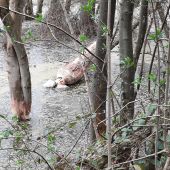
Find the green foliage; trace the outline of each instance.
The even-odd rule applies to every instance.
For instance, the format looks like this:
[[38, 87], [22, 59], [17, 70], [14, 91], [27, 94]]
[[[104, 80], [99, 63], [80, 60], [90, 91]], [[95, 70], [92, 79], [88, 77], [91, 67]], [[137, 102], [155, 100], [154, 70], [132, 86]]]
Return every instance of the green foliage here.
[[[145, 118], [140, 118], [136, 120], [133, 124], [134, 128], [133, 126], [133, 130], [136, 130], [140, 127], [137, 127], [137, 126], [141, 126], [146, 124]], [[136, 124], [136, 127], [135, 126]]]
[[80, 48], [80, 51], [83, 55], [85, 50], [85, 49], [82, 45]]
[[95, 0], [88, 0], [87, 4], [86, 4], [83, 6], [81, 6], [81, 10], [82, 10], [90, 14], [93, 10], [95, 2]]
[[88, 39], [89, 38], [85, 35], [83, 34], [82, 33], [79, 37], [81, 43], [83, 43], [87, 41]]
[[25, 43], [33, 37], [33, 34], [31, 29], [29, 29], [22, 38], [22, 42]]
[[156, 82], [157, 77], [156, 74], [152, 73], [148, 74], [148, 79], [151, 81]]
[[150, 115], [155, 112], [155, 111], [157, 108], [158, 107], [154, 104], [149, 104], [146, 109], [147, 110], [147, 114]]
[[156, 41], [158, 39], [162, 37], [162, 33], [160, 29], [157, 29], [155, 33], [149, 34], [148, 39], [150, 40], [152, 40]]
[[48, 134], [47, 140], [48, 142], [48, 144], [54, 144], [56, 139], [55, 135], [53, 134]]
[[78, 166], [77, 165], [76, 170], [80, 170], [82, 169]]
[[117, 116], [112, 118], [112, 124], [114, 125], [120, 122], [120, 115]]
[[15, 123], [19, 122], [19, 120], [17, 116], [13, 116], [12, 119], [13, 122]]
[[23, 138], [22, 132], [18, 131], [17, 130], [14, 134], [16, 142], [17, 143], [19, 143]]
[[0, 133], [0, 139], [5, 138], [9, 138], [12, 134], [13, 136], [13, 131], [9, 129], [7, 129], [1, 132]]
[[11, 27], [9, 26], [5, 26], [3, 27], [6, 32], [10, 31], [11, 29]]
[[20, 160], [20, 159], [16, 161], [16, 165], [19, 166], [25, 163], [25, 161], [24, 160]]
[[108, 32], [107, 24], [106, 26], [103, 22], [101, 26], [102, 36], [106, 36]]
[[165, 79], [161, 79], [160, 82], [160, 86], [161, 86], [165, 85], [166, 81]]
[[127, 68], [134, 67], [135, 64], [134, 63], [133, 59], [129, 57], [125, 57], [122, 61], [121, 59], [120, 65], [127, 69]]
[[121, 135], [120, 135], [116, 137], [114, 142], [118, 144], [119, 143], [124, 142], [128, 142], [131, 140], [129, 139], [128, 138], [129, 135], [132, 131], [132, 129], [128, 127], [126, 128], [121, 129]]
[[52, 151], [51, 152], [55, 151], [55, 147], [54, 146], [56, 139], [55, 135], [53, 134], [48, 134], [47, 141], [47, 145], [48, 151]]
[[91, 64], [93, 65], [90, 65], [90, 71], [95, 72], [97, 69], [95, 64]]
[[133, 168], [136, 170], [145, 170], [145, 164], [141, 164], [143, 163], [139, 164], [139, 162], [137, 165], [137, 163], [133, 165]]
[[0, 114], [0, 118], [5, 119], [7, 118], [7, 115]]
[[141, 83], [141, 78], [139, 77], [137, 77], [132, 83], [137, 86], [138, 85], [142, 84]]
[[70, 128], [74, 128], [76, 126], [77, 122], [75, 120], [74, 122], [70, 122], [68, 126]]
[[40, 13], [39, 12], [35, 18], [36, 21], [38, 22], [42, 22], [44, 19], [42, 14]]

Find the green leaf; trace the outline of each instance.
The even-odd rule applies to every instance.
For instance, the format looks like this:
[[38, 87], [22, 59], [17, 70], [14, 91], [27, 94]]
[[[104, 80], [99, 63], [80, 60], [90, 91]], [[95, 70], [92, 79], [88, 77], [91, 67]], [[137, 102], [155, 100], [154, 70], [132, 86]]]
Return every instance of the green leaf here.
[[148, 39], [150, 40], [154, 40], [155, 41], [157, 39], [162, 37], [162, 33], [160, 29], [157, 29], [156, 32], [153, 33], [148, 35]]
[[24, 43], [29, 40], [33, 37], [33, 34], [31, 29], [29, 29], [22, 38], [22, 42]]
[[84, 53], [85, 49], [82, 45], [80, 48], [80, 52], [83, 53]]
[[83, 118], [81, 116], [77, 115], [76, 118], [77, 121], [81, 120]]
[[9, 30], [10, 32], [11, 27], [12, 26], [4, 26], [4, 30], [8, 32]]
[[101, 27], [102, 35], [102, 36], [106, 36], [108, 32], [108, 30], [107, 26], [103, 23]]
[[0, 133], [0, 138], [7, 138], [11, 135], [13, 135], [13, 131], [11, 130], [7, 130], [9, 129], [5, 130], [1, 132]]
[[133, 166], [135, 170], [145, 170], [144, 164], [134, 164]]
[[82, 34], [79, 36], [80, 42], [84, 42], [88, 40], [88, 37], [86, 35]]
[[76, 121], [74, 122], [69, 123], [69, 128], [74, 128], [76, 126], [77, 122]]
[[55, 151], [55, 147], [51, 144], [49, 144], [47, 145], [48, 151], [54, 152]]
[[141, 125], [145, 125], [145, 121], [146, 123], [145, 119], [141, 118], [141, 119], [136, 120], [134, 124], [132, 125], [134, 125], [133, 130], [136, 130], [140, 127], [135, 127], [135, 125], [139, 125], [137, 126]]
[[48, 134], [47, 141], [48, 139], [48, 144], [52, 144], [55, 143], [56, 138], [54, 134]]
[[153, 104], [149, 104], [147, 107], [147, 110], [149, 114], [148, 115], [152, 114], [153, 113], [154, 113], [157, 108], [157, 106]]
[[76, 170], [81, 170], [80, 167], [76, 167]]
[[19, 118], [17, 116], [13, 116], [12, 119], [12, 121], [16, 122], [15, 123], [19, 122]]
[[135, 79], [132, 83], [135, 85], [140, 85], [141, 83], [141, 78], [139, 77]]
[[95, 72], [97, 69], [95, 64], [91, 64], [93, 65], [90, 65], [90, 71], [91, 71]]
[[4, 115], [0, 114], [0, 117], [4, 119], [8, 118], [7, 117], [7, 115]]
[[95, 4], [95, 0], [89, 0], [86, 2], [88, 3], [83, 6], [81, 6], [81, 10], [82, 10], [90, 14], [93, 10], [94, 4]]
[[23, 160], [17, 160], [16, 163], [18, 166], [24, 164], [25, 161]]
[[135, 65], [133, 59], [129, 57], [125, 57], [122, 61], [121, 59], [120, 65], [123, 66], [125, 67], [123, 68], [127, 68], [126, 69], [134, 66]]
[[165, 85], [166, 81], [167, 80], [164, 79], [160, 80], [160, 86]]
[[16, 141], [18, 144], [21, 140], [23, 136], [21, 133], [22, 132], [15, 132], [14, 135], [16, 139]]
[[156, 77], [157, 79], [156, 74], [152, 73], [151, 73], [149, 74], [148, 75], [148, 79], [154, 82], [156, 82]]
[[42, 22], [44, 18], [43, 17], [41, 13], [38, 13], [36, 17], [35, 18], [36, 21], [38, 22]]

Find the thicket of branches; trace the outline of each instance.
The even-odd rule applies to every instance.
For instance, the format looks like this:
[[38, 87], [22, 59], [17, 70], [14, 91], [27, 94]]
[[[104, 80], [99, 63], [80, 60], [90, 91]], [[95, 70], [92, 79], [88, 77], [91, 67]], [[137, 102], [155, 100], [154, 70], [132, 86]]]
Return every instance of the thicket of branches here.
[[[10, 11], [21, 16], [26, 16], [46, 25], [53, 38], [59, 43], [56, 32], [59, 30], [71, 38], [75, 43], [75, 49], [87, 63], [90, 59], [90, 71], [93, 72], [93, 77], [88, 77], [87, 70], [84, 66], [84, 75], [86, 83], [89, 102], [89, 113], [86, 121], [86, 125], [68, 154], [63, 157], [55, 151], [52, 147], [56, 138], [51, 131], [46, 137], [48, 141], [47, 149], [56, 156], [52, 164], [35, 149], [31, 150], [28, 148], [22, 138], [24, 132], [23, 128], [20, 124], [16, 127], [11, 124], [14, 130], [3, 132], [1, 140], [5, 138], [14, 138], [24, 144], [24, 149], [17, 147], [3, 149], [13, 149], [38, 154], [50, 169], [63, 169], [67, 167], [69, 169], [80, 169], [84, 167], [88, 169], [133, 169], [159, 169], [168, 170], [170, 167], [170, 154], [169, 150], [170, 138], [169, 134], [170, 108], [169, 98], [170, 92], [169, 84], [170, 66], [170, 61], [169, 18], [170, 3], [166, 1], [143, 0], [137, 1], [129, 1], [123, 0], [119, 1], [113, 0], [100, 0], [99, 2], [94, 0], [87, 0], [81, 7], [81, 18], [80, 22], [83, 28], [79, 30], [80, 34], [79, 38], [76, 38], [74, 27], [71, 21], [70, 16], [71, 1], [66, 1], [66, 11], [62, 1], [57, 1], [60, 5], [63, 12], [63, 22], [66, 22], [69, 33], [60, 27], [43, 20], [42, 15], [30, 16], [20, 11], [9, 9], [9, 6], [4, 6], [3, 1], [0, 0], [0, 16], [6, 28], [10, 23], [12, 28], [12, 23], [9, 18], [5, 20]], [[76, 168], [67, 159], [87, 128], [89, 128], [91, 142], [82, 157], [76, 163]], [[95, 32], [94, 27], [90, 27], [92, 23], [98, 26], [97, 32], [97, 36], [94, 43], [96, 47], [95, 50], [84, 46], [88, 37], [87, 33], [88, 27]], [[6, 29], [6, 32], [16, 52], [21, 47], [17, 44], [24, 44], [20, 39], [13, 39], [16, 30]], [[116, 52], [119, 52], [120, 64], [120, 73], [117, 75], [112, 75], [114, 56]], [[22, 131], [21, 136], [16, 136], [16, 132], [20, 129]], [[49, 14], [53, 16], [54, 5]], [[54, 161], [57, 167], [53, 166]], [[61, 44], [68, 46], [64, 42]], [[3, 119], [8, 120], [2, 116]]]

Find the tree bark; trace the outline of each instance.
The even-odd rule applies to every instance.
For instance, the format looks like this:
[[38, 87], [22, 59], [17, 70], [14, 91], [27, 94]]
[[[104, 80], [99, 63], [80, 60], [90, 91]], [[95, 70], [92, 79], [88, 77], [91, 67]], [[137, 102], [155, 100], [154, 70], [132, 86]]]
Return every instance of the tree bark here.
[[[32, 0], [27, 0], [27, 2], [25, 6], [25, 14], [32, 16], [34, 15], [33, 12], [33, 5]], [[30, 18], [28, 17], [24, 17], [27, 19], [25, 20], [30, 20]]]
[[72, 0], [66, 0], [65, 3], [65, 8], [68, 14], [70, 13], [71, 1]]
[[43, 1], [45, 0], [38, 0], [37, 3], [37, 8], [36, 15], [41, 14], [42, 14]]
[[[8, 75], [10, 87], [11, 96], [12, 110], [18, 117], [20, 120], [24, 120], [28, 119], [28, 116], [30, 112], [31, 106], [31, 82], [30, 77], [29, 66], [26, 52], [23, 44], [19, 43], [21, 40], [22, 18], [22, 16], [9, 11], [4, 9], [0, 9], [0, 17], [4, 25], [7, 29], [6, 28], [7, 34], [7, 44], [6, 49], [7, 55]], [[1, 0], [0, 5], [9, 8], [9, 7], [12, 9], [22, 13], [24, 8], [25, 2], [24, 0], [23, 1], [17, 0], [11, 0], [9, 5], [9, 1]]]
[[148, 15], [148, 1], [144, 0], [142, 0], [141, 3], [140, 14], [139, 23], [139, 27], [137, 39], [136, 46], [134, 52], [134, 56], [135, 68], [137, 68], [137, 65], [140, 54], [143, 44], [144, 40], [147, 27]]
[[[66, 18], [61, 4], [59, 0], [51, 0], [50, 6], [46, 16], [45, 19], [48, 22], [57, 26], [58, 26], [67, 32], [71, 33], [70, 32], [68, 25], [66, 21]], [[63, 32], [58, 30], [54, 28], [51, 28], [52, 32], [53, 30], [54, 37], [55, 35], [58, 39], [62, 39], [62, 41], [64, 37], [65, 38], [70, 39], [64, 34], [63, 33]], [[43, 24], [42, 31], [44, 36], [49, 37], [51, 37], [51, 34], [49, 30], [48, 26], [47, 26]]]
[[159, 15], [162, 23], [166, 22], [165, 23], [164, 26], [164, 31], [167, 38], [169, 38], [169, 28], [167, 22], [167, 21], [168, 20], [164, 21], [165, 20], [164, 7], [162, 6], [162, 2], [157, 2], [157, 6]]
[[[79, 27], [80, 33], [81, 34], [83, 34], [89, 37], [95, 36], [96, 34], [96, 25], [93, 19], [92, 19], [90, 14], [82, 9], [80, 13]], [[87, 0], [81, 0], [81, 6], [83, 6], [87, 4]]]
[[[106, 119], [106, 103], [107, 83], [107, 72], [106, 63], [105, 65], [100, 61], [96, 59], [94, 59], [94, 62], [97, 66], [97, 68], [95, 72], [94, 73], [94, 78], [92, 82], [93, 103], [93, 107], [95, 112], [96, 112], [96, 117], [94, 121], [96, 125], [97, 124]], [[103, 60], [105, 60], [106, 50], [105, 45], [106, 47], [106, 36], [103, 36], [103, 32], [102, 27], [107, 25], [107, 20], [108, 4], [108, 0], [102, 1], [104, 0], [101, 0], [100, 3], [100, 9], [99, 14], [100, 12], [99, 19], [97, 35], [96, 49], [95, 53], [97, 54], [95, 55], [101, 58]], [[106, 132], [106, 128], [105, 121], [98, 126], [98, 131], [100, 136], [101, 135]], [[114, 17], [113, 18], [113, 22], [111, 22], [111, 29], [113, 29]], [[116, 13], [115, 12], [115, 8], [112, 8], [112, 14]], [[116, 1], [112, 1], [112, 3], [116, 3]], [[104, 70], [103, 71], [101, 74], [100, 70]], [[111, 33], [114, 30], [110, 30]]]
[[[121, 92], [122, 90], [121, 98], [121, 102], [122, 106], [124, 106], [128, 103], [133, 101], [134, 99], [134, 87], [133, 83], [135, 74], [134, 67], [133, 54], [132, 35], [132, 26], [133, 6], [133, 2], [124, 0], [122, 0], [122, 2], [120, 5], [120, 30], [119, 34], [120, 54], [120, 63], [125, 63], [120, 65], [120, 71], [124, 73], [122, 74], [121, 75]], [[130, 103], [123, 111], [123, 113], [121, 117], [121, 124], [123, 125], [129, 120], [133, 119], [134, 113], [134, 103]], [[127, 59], [129, 61], [126, 63]]]

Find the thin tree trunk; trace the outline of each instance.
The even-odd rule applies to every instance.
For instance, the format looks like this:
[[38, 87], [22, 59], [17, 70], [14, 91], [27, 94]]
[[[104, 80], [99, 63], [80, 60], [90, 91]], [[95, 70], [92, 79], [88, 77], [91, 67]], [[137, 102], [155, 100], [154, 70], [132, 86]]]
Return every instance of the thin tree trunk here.
[[65, 8], [68, 14], [70, 13], [71, 1], [72, 0], [66, 0], [65, 3]]
[[[80, 13], [79, 27], [80, 33], [88, 36], [91, 37], [96, 35], [96, 25], [90, 14], [82, 9]], [[86, 0], [81, 0], [81, 6], [82, 6], [86, 5], [88, 1]], [[92, 12], [94, 12], [93, 10]]]
[[159, 15], [162, 23], [166, 22], [165, 23], [164, 26], [163, 30], [164, 29], [166, 37], [169, 38], [169, 28], [167, 22], [167, 20], [165, 21], [164, 22], [165, 18], [164, 10], [165, 11], [163, 6], [162, 8], [162, 2], [157, 2], [157, 6]]
[[114, 0], [114, 2], [110, 0], [108, 0], [108, 7], [107, 22], [107, 26], [108, 30], [106, 42], [107, 47], [107, 51], [106, 55], [107, 59], [107, 91], [107, 103], [106, 101], [107, 107], [106, 106], [107, 116], [107, 134], [108, 156], [108, 169], [111, 169], [112, 164], [111, 149], [111, 127], [112, 123], [111, 114], [112, 109], [111, 108], [112, 103], [111, 100], [111, 68], [111, 38], [112, 34], [111, 31], [113, 31], [114, 19], [111, 14], [112, 14], [112, 6], [114, 3], [114, 12], [115, 10], [116, 0]]
[[[51, 0], [49, 9], [48, 10], [47, 14], [45, 18], [45, 19], [47, 22], [55, 25], [58, 26], [67, 32], [70, 33], [69, 26], [68, 26], [64, 12], [59, 0]], [[69, 37], [64, 34], [63, 32], [58, 30], [54, 28], [51, 28], [53, 32], [53, 33], [55, 36], [56, 37], [60, 40], [61, 39], [67, 38], [69, 41]], [[48, 26], [47, 26], [43, 24], [42, 27], [42, 32], [45, 37], [51, 37], [51, 32], [49, 30]]]
[[[93, 107], [96, 113], [96, 119], [94, 120], [96, 125], [100, 123], [99, 127], [98, 125], [98, 129], [99, 135], [101, 135], [106, 132], [106, 127], [105, 122], [101, 123], [100, 122], [106, 119], [106, 103], [107, 83], [107, 78], [106, 80], [107, 75], [107, 71], [106, 64], [105, 65], [100, 61], [96, 59], [94, 59], [94, 61], [97, 66], [97, 68], [95, 72], [94, 73], [94, 78], [92, 83], [93, 99]], [[108, 0], [102, 1], [104, 0], [101, 0], [100, 3], [100, 9], [99, 14], [100, 12], [99, 19], [97, 35], [96, 50], [96, 55], [102, 59], [103, 60], [105, 60], [106, 50], [105, 45], [106, 47], [106, 38], [107, 37], [103, 36], [103, 32], [102, 30], [103, 26], [107, 26], [107, 18], [108, 4]], [[113, 28], [112, 24], [114, 23], [114, 16], [113, 18], [113, 22], [111, 22], [111, 28]], [[103, 72], [102, 73], [97, 69], [103, 70]], [[115, 12], [116, 11], [112, 11], [113, 15]], [[110, 30], [111, 33], [114, 30]], [[114, 9], [116, 8], [111, 8]]]
[[134, 56], [135, 68], [137, 68], [137, 65], [140, 54], [143, 44], [144, 40], [147, 27], [148, 15], [148, 1], [144, 0], [141, 1], [140, 15], [139, 20], [140, 20], [139, 27], [138, 35], [136, 45], [134, 52]]
[[[105, 105], [107, 88], [107, 82], [103, 75], [107, 76], [107, 72], [106, 65], [103, 70], [103, 73], [99, 73], [101, 72], [97, 69], [94, 73], [94, 76], [92, 89], [93, 95], [93, 107], [96, 113], [96, 120], [94, 120], [96, 123], [97, 124], [99, 123], [106, 118], [106, 109]], [[105, 36], [101, 36], [103, 35], [102, 28], [103, 24], [107, 25], [107, 14], [108, 4], [108, 0], [102, 1], [104, 0], [101, 0], [100, 3], [100, 12], [98, 30], [97, 35], [96, 50], [95, 54], [103, 60], [105, 59], [106, 51], [105, 47], [104, 49], [104, 44], [106, 44], [106, 38]], [[98, 130], [99, 134], [102, 134], [106, 132], [106, 127], [105, 122], [98, 126]], [[96, 59], [94, 61], [97, 66], [102, 70], [103, 66], [103, 63]]]
[[37, 8], [36, 15], [41, 14], [42, 14], [43, 1], [45, 0], [38, 0], [37, 4]]
[[[27, 0], [27, 2], [25, 6], [25, 14], [32, 16], [34, 15], [33, 12], [33, 5], [32, 0]], [[26, 17], [26, 20], [30, 20], [30, 18], [28, 17]]]
[[[121, 96], [121, 100], [122, 106], [124, 106], [128, 103], [134, 100], [134, 87], [133, 83], [135, 74], [134, 69], [133, 54], [132, 35], [132, 26], [133, 6], [133, 2], [124, 0], [122, 0], [122, 2], [120, 5], [120, 31], [119, 35], [120, 53], [120, 63], [124, 63], [120, 65], [120, 68], [121, 72], [124, 72], [124, 74], [121, 74], [121, 89], [122, 93]], [[121, 124], [123, 125], [129, 120], [133, 119], [134, 113], [134, 103], [130, 103], [123, 111], [123, 113], [121, 117]], [[127, 63], [125, 62], [128, 61]], [[126, 70], [125, 72], [123, 71]]]
[[[20, 118], [18, 119], [24, 120], [28, 119], [28, 116], [30, 112], [31, 106], [31, 82], [30, 77], [29, 66], [26, 52], [23, 44], [17, 42], [21, 42], [22, 17], [21, 16], [14, 13], [7, 10], [1, 9], [0, 12], [0, 17], [3, 22], [4, 26], [8, 27], [11, 29], [7, 29], [7, 36], [8, 34], [7, 43], [7, 49], [6, 47], [7, 53], [8, 75], [9, 79], [11, 95], [12, 111]], [[4, 6], [8, 8], [10, 7], [12, 9], [22, 13], [24, 8], [25, 2], [24, 0], [23, 1], [17, 0], [11, 0], [10, 3], [6, 1], [0, 1], [0, 5]], [[12, 74], [15, 75], [13, 78]]]

